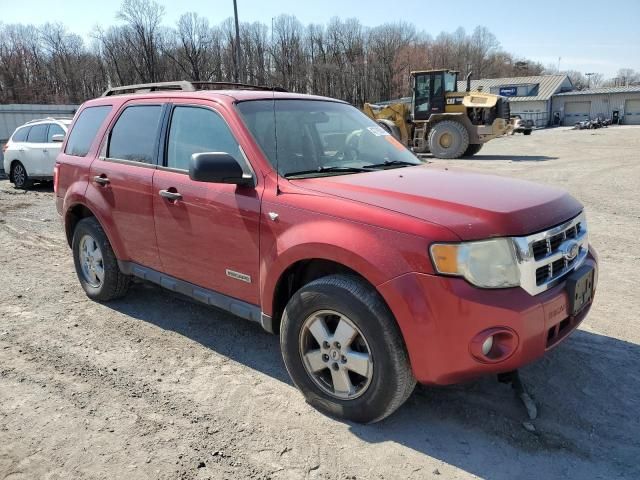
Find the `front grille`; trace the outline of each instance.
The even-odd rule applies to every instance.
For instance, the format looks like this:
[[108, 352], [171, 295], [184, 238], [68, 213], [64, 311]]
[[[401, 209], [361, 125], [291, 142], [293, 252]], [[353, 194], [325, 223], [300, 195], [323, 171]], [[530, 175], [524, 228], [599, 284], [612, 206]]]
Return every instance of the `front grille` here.
[[571, 271], [580, 265], [586, 256], [588, 248], [588, 244], [585, 215], [581, 214], [569, 221], [545, 231], [525, 237], [514, 237], [515, 244], [519, 254], [519, 266], [521, 274], [521, 284], [525, 290], [534, 295], [543, 291], [556, 284]]

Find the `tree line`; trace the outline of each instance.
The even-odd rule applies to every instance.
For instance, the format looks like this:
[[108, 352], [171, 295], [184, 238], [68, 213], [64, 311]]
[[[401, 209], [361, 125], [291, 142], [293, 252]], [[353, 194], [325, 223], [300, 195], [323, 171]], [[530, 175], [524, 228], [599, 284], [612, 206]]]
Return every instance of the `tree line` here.
[[347, 19], [333, 18], [326, 24], [303, 25], [294, 15], [280, 15], [267, 24], [257, 22], [240, 24], [240, 43], [241, 63], [237, 65], [234, 24], [230, 18], [215, 26], [197, 13], [184, 13], [172, 27], [164, 26], [164, 7], [153, 0], [124, 0], [116, 16], [117, 24], [107, 27], [97, 27], [88, 42], [59, 23], [47, 23], [40, 26], [17, 24], [0, 24], [0, 103], [78, 103], [97, 96], [111, 86], [184, 79], [195, 81], [239, 81], [252, 84], [281, 86], [291, 91], [341, 98], [355, 105], [407, 95], [409, 72], [414, 69], [449, 68], [465, 73], [471, 69], [475, 78], [505, 77], [542, 74], [546, 69], [538, 63], [515, 57], [502, 49], [495, 36], [486, 27], [478, 26], [470, 34], [461, 28], [452, 33], [441, 33], [435, 37], [419, 31], [412, 23], [398, 22], [367, 28], [354, 18]]

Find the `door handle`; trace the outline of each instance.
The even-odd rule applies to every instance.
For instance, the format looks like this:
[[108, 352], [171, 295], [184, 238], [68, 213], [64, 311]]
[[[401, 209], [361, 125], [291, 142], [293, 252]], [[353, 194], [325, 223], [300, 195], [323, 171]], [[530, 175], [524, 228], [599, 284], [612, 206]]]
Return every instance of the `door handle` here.
[[182, 199], [182, 195], [180, 193], [167, 190], [160, 190], [159, 193], [160, 196], [169, 200], [174, 201]]
[[43, 149], [43, 151], [44, 153], [48, 153], [48, 149]]
[[110, 182], [110, 181], [107, 177], [103, 176], [94, 176], [93, 181], [94, 179], [94, 182], [104, 186], [109, 184]]

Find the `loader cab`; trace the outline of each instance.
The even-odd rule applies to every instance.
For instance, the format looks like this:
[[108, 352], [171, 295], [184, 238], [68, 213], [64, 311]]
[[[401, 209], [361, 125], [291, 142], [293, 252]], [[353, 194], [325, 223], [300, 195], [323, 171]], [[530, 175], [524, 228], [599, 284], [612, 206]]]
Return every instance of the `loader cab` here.
[[412, 96], [412, 114], [413, 120], [428, 120], [432, 114], [441, 113], [445, 113], [446, 103], [446, 93], [453, 92], [457, 92], [457, 82], [458, 72], [450, 70], [430, 70], [428, 71], [419, 71], [411, 72]]

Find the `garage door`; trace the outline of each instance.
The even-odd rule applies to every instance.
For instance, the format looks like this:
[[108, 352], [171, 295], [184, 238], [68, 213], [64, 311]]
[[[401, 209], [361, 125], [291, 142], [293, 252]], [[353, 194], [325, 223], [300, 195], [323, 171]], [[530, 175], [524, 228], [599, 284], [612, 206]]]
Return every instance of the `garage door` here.
[[636, 100], [627, 100], [625, 103], [625, 111], [624, 124], [640, 125], [640, 99]]
[[564, 119], [563, 124], [567, 126], [571, 126], [580, 121], [585, 121], [590, 119], [591, 102], [567, 102], [564, 106]]

